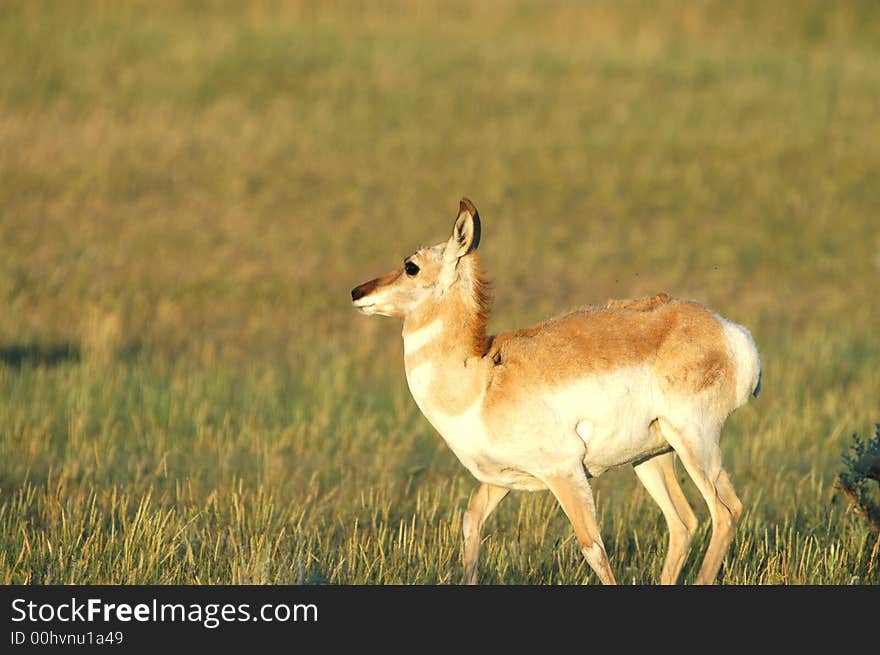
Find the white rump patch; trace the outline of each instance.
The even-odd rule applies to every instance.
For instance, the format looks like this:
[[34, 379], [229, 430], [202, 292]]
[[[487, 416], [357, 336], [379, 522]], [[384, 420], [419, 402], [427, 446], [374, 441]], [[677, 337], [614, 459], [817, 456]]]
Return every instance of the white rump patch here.
[[718, 316], [720, 321], [733, 358], [736, 375], [736, 405], [740, 406], [746, 403], [757, 387], [761, 376], [761, 364], [757, 347], [749, 330], [743, 326], [732, 322]]

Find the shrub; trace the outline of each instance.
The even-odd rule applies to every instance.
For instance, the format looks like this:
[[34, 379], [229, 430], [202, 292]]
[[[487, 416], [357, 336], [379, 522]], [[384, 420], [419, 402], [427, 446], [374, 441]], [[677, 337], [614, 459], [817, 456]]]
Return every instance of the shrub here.
[[880, 423], [877, 423], [874, 437], [863, 441], [857, 434], [853, 434], [849, 452], [843, 455], [844, 470], [838, 476], [837, 487], [848, 499], [858, 513], [866, 518], [876, 530], [880, 532], [880, 505], [877, 501], [877, 488], [880, 483]]

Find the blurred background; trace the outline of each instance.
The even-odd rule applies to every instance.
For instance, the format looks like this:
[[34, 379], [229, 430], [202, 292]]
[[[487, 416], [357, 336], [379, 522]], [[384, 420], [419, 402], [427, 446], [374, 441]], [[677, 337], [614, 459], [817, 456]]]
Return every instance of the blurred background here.
[[[764, 360], [763, 396], [731, 419], [724, 442], [726, 462], [748, 508], [726, 582], [878, 582], [876, 541], [835, 499], [833, 484], [845, 438], [879, 421], [880, 129], [880, 5], [872, 1], [610, 2], [47, 2], [29, 0], [0, 6], [0, 396], [0, 580], [7, 582], [448, 582], [459, 577], [459, 514], [475, 483], [420, 416], [405, 388], [398, 322], [360, 316], [350, 308], [350, 288], [398, 265], [414, 248], [447, 238], [462, 195], [472, 198], [484, 220], [481, 251], [496, 293], [491, 330], [516, 328], [581, 305], [663, 291], [699, 301], [752, 330]], [[544, 495], [526, 496], [499, 510], [496, 535], [485, 556], [489, 582], [579, 582], [589, 577], [560, 513]], [[648, 581], [659, 572], [665, 539], [659, 515], [628, 473], [596, 481], [613, 565], [624, 581]]]

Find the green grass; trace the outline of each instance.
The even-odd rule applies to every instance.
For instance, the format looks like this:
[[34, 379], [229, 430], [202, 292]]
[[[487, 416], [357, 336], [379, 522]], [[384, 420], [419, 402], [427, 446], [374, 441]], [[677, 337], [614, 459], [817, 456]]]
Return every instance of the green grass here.
[[[399, 324], [354, 313], [347, 299], [350, 288], [391, 268], [418, 245], [447, 237], [461, 195], [472, 197], [484, 218], [481, 250], [496, 290], [493, 330], [518, 327], [575, 306], [662, 291], [699, 300], [752, 330], [764, 361], [763, 394], [728, 420], [723, 441], [725, 463], [747, 509], [719, 579], [728, 584], [879, 584], [880, 541], [832, 487], [851, 433], [868, 434], [880, 417], [880, 302], [880, 120], [880, 11], [874, 2], [816, 2], [771, 3], [592, 2], [581, 5], [530, 2], [312, 3], [97, 3], [6, 2], [0, 14], [0, 329], [0, 583], [449, 583], [461, 578], [461, 514], [476, 484], [420, 415], [403, 381]], [[561, 510], [547, 493], [511, 495], [488, 522], [481, 562], [482, 582], [535, 584], [594, 582]], [[619, 582], [657, 581], [667, 540], [662, 516], [628, 470], [595, 480], [600, 526]], [[682, 579], [693, 581], [710, 532], [705, 507], [688, 481], [685, 488], [703, 522]]]

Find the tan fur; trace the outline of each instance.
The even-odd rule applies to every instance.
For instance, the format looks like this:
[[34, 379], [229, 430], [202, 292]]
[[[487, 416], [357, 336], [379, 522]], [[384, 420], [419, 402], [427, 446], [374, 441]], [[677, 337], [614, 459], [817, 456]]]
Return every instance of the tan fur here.
[[697, 303], [672, 299], [666, 293], [652, 298], [610, 302], [611, 307], [599, 308], [588, 307], [529, 328], [499, 334], [492, 341], [486, 356], [497, 363], [487, 384], [490, 391], [489, 403], [516, 402], [519, 390], [527, 393], [537, 386], [552, 386], [598, 372], [644, 364], [652, 367], [670, 390], [682, 393], [713, 393], [716, 397], [716, 402], [732, 411], [734, 402], [735, 375], [720, 324], [710, 312]]
[[[466, 357], [481, 356], [487, 351], [487, 340], [486, 330], [492, 302], [489, 285], [481, 268], [479, 254], [475, 252], [460, 260], [462, 279], [451, 287], [440, 302], [421, 308], [408, 318], [404, 331], [413, 331], [441, 317], [455, 324], [456, 328], [453, 336], [458, 351], [461, 343], [465, 344], [464, 353]], [[411, 258], [417, 262], [424, 261], [417, 253]], [[428, 276], [432, 272], [429, 267], [425, 272]]]
[[647, 297], [636, 299], [625, 299], [623, 300], [609, 299], [606, 304], [606, 308], [613, 309], [629, 309], [641, 311], [648, 311], [656, 308], [671, 301], [672, 297], [664, 291], [652, 297]]

